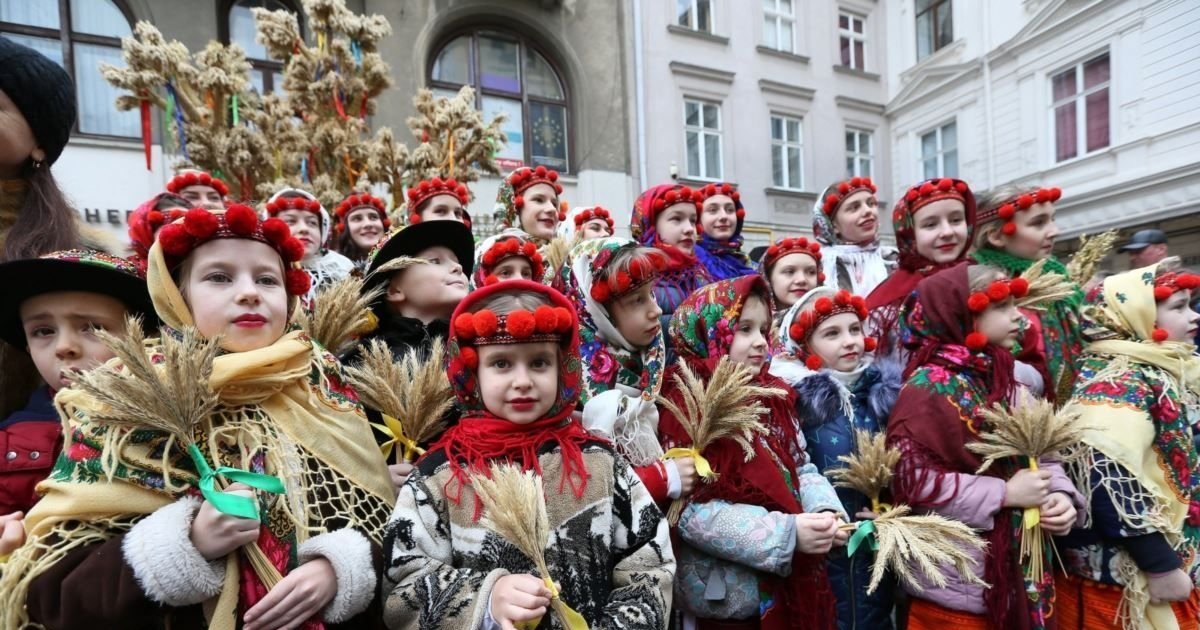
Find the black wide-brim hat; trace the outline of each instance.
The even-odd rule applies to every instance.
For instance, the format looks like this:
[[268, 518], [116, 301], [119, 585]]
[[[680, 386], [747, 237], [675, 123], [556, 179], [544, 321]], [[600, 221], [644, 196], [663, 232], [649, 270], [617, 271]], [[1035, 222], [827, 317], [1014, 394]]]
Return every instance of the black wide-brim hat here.
[[20, 305], [30, 298], [47, 293], [72, 291], [87, 292], [110, 296], [122, 302], [129, 313], [142, 316], [143, 329], [151, 331], [157, 328], [159, 323], [145, 280], [139, 276], [135, 266], [125, 259], [90, 251], [73, 250], [66, 252], [57, 252], [42, 258], [18, 260], [0, 264], [0, 285], [3, 289], [0, 299], [0, 339], [18, 348], [24, 349], [28, 346], [20, 316]]
[[374, 275], [374, 271], [389, 261], [405, 256], [414, 257], [423, 250], [435, 246], [445, 246], [454, 253], [463, 269], [464, 274], [469, 278], [473, 270], [475, 245], [471, 229], [462, 223], [454, 220], [430, 220], [402, 227], [388, 236], [376, 249], [368, 266], [364, 291], [369, 291], [387, 281], [389, 274]]

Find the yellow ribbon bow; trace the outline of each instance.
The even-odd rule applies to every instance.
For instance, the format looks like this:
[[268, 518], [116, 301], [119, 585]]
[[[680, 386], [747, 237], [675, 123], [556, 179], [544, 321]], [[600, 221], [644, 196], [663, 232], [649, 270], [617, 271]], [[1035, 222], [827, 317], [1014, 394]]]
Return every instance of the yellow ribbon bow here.
[[691, 447], [678, 447], [670, 449], [664, 453], [663, 460], [687, 457], [693, 458], [696, 470], [699, 477], [708, 480], [715, 477], [716, 475], [706, 458], [701, 455], [698, 449]]
[[373, 427], [391, 438], [380, 446], [385, 459], [390, 458], [393, 448], [397, 445], [402, 446], [402, 456], [405, 462], [413, 462], [419, 456], [424, 454], [425, 450], [405, 434], [402, 423], [395, 418], [386, 414], [381, 414], [384, 421], [384, 424], [370, 423]]
[[[549, 577], [544, 577], [543, 582], [551, 594], [551, 607], [559, 616], [566, 630], [589, 630], [587, 622], [580, 614], [561, 600], [558, 588]], [[542, 618], [540, 618], [515, 623], [514, 626], [519, 630], [532, 630], [540, 624]]]
[[[1023, 525], [1024, 529], [1032, 529], [1040, 524], [1040, 509], [1037, 507], [1026, 507], [1023, 512]], [[1037, 459], [1030, 458], [1030, 464], [1029, 469], [1035, 472], [1039, 470]]]

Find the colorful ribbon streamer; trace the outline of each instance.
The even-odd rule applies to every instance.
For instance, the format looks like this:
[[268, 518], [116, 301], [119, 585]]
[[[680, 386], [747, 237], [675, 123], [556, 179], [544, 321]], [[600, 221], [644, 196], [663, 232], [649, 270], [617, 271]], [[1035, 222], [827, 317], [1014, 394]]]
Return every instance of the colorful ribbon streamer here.
[[390, 458], [394, 447], [398, 445], [402, 447], [401, 457], [405, 462], [414, 462], [418, 456], [422, 455], [426, 452], [413, 440], [406, 436], [402, 423], [392, 416], [382, 413], [383, 424], [371, 423], [371, 426], [391, 438], [380, 446], [385, 459]]
[[333, 92], [333, 102], [336, 110], [339, 116], [342, 120], [347, 120], [348, 117], [345, 111], [344, 106], [340, 97], [340, 91], [335, 85]]
[[180, 149], [183, 154], [185, 161], [189, 159], [186, 138], [186, 133], [184, 125], [184, 119], [182, 111], [177, 105], [178, 97], [174, 86], [171, 80], [167, 80], [166, 87], [168, 98], [168, 103], [175, 105], [171, 110], [173, 118], [175, 122], [179, 145]]
[[699, 450], [691, 447], [677, 447], [670, 449], [664, 453], [663, 459], [672, 459], [685, 457], [689, 457], [693, 458], [695, 467], [698, 475], [705, 480], [713, 478], [716, 474], [712, 469], [707, 459], [700, 454]]
[[351, 39], [350, 45], [350, 49], [352, 54], [355, 61], [356, 66], [362, 66], [362, 52], [361, 47], [356, 39]]
[[871, 519], [857, 522], [855, 532], [848, 541], [847, 548], [847, 556], [853, 556], [863, 542], [866, 542], [872, 551], [876, 551], [878, 548], [877, 532], [875, 523]]
[[222, 513], [241, 518], [259, 520], [257, 503], [254, 499], [218, 491], [215, 486], [216, 476], [222, 476], [234, 482], [239, 482], [259, 490], [275, 494], [282, 494], [286, 491], [283, 482], [278, 478], [270, 475], [260, 474], [229, 467], [220, 467], [213, 471], [207, 460], [196, 445], [192, 443], [187, 449], [200, 476], [199, 487], [204, 498]]
[[238, 96], [236, 93], [232, 95], [231, 103], [232, 101], [232, 114], [233, 126], [238, 126], [240, 122], [239, 107], [239, 103]]

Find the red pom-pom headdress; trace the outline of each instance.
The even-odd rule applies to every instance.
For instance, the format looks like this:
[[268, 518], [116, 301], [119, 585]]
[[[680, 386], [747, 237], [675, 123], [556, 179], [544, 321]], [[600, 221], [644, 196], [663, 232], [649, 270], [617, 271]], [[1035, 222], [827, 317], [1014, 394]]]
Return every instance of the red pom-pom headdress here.
[[298, 266], [304, 254], [304, 245], [292, 236], [289, 228], [282, 220], [273, 217], [260, 222], [254, 210], [245, 205], [233, 204], [220, 214], [197, 208], [189, 209], [182, 218], [162, 228], [157, 235], [157, 240], [162, 250], [166, 264], [171, 269], [178, 267], [197, 246], [215, 239], [240, 238], [258, 241], [271, 246], [283, 260], [286, 271], [285, 285], [289, 295], [297, 296], [306, 295], [310, 288], [311, 279], [307, 273]]
[[482, 255], [480, 259], [480, 264], [475, 273], [477, 279], [489, 277], [497, 266], [507, 259], [514, 257], [522, 257], [528, 259], [532, 268], [532, 279], [539, 282], [545, 274], [544, 260], [535, 243], [519, 236], [512, 235], [501, 237], [495, 240]]
[[498, 316], [488, 308], [472, 313], [462, 313], [455, 317], [453, 324], [458, 343], [477, 347], [485, 345], [541, 342], [545, 341], [558, 342], [572, 333], [574, 317], [566, 308], [542, 305], [531, 311], [520, 309]]
[[335, 208], [335, 231], [340, 234], [345, 231], [348, 214], [359, 208], [373, 208], [378, 211], [385, 231], [390, 228], [391, 223], [386, 212], [386, 205], [383, 200], [368, 193], [349, 195]]
[[869, 177], [856, 177], [838, 183], [826, 197], [823, 202], [822, 209], [826, 216], [833, 216], [844, 200], [858, 191], [866, 190], [873, 194], [877, 192], [877, 187]]
[[409, 213], [408, 220], [409, 225], [417, 223], [421, 220], [418, 209], [424, 202], [435, 196], [442, 195], [450, 195], [456, 197], [464, 207], [468, 204], [470, 197], [470, 192], [466, 185], [453, 178], [442, 178], [436, 176], [430, 179], [421, 181], [407, 190], [407, 208]]
[[823, 321], [842, 313], [853, 313], [861, 322], [866, 320], [868, 313], [864, 299], [845, 290], [839, 290], [832, 297], [826, 296], [819, 297], [811, 302], [808, 307], [798, 313], [787, 331], [792, 341], [802, 348], [805, 347], [807, 341]]
[[[942, 178], [937, 180], [932, 180], [910, 187], [905, 194], [905, 210], [912, 215], [921, 208], [935, 201], [946, 199], [954, 199], [966, 203], [966, 194], [970, 193], [967, 183], [949, 178]], [[898, 206], [896, 211], [902, 211]]]
[[999, 203], [993, 204], [980, 210], [976, 220], [976, 225], [983, 225], [995, 220], [1003, 221], [1002, 233], [1010, 236], [1015, 234], [1017, 227], [1014, 219], [1017, 212], [1027, 210], [1035, 204], [1057, 202], [1062, 196], [1062, 190], [1054, 186], [1054, 188], [1041, 188], [1016, 195]]
[[1023, 278], [1016, 278], [1012, 280], [998, 280], [991, 283], [985, 290], [971, 293], [968, 299], [968, 307], [971, 312], [977, 314], [981, 313], [994, 304], [1001, 304], [1011, 297], [1020, 299], [1028, 294], [1028, 281]]
[[[507, 178], [507, 183], [513, 188], [513, 204], [519, 214], [525, 203], [523, 196], [524, 191], [538, 184], [547, 184], [555, 191], [556, 196], [562, 194], [563, 190], [562, 184], [558, 183], [559, 175], [557, 171], [539, 165], [535, 168], [520, 168], [511, 173]], [[565, 208], [560, 204], [558, 215], [560, 221], [565, 218]]]
[[703, 199], [699, 191], [684, 186], [677, 189], [667, 191], [659, 198], [654, 201], [652, 210], [651, 223], [656, 220], [659, 213], [671, 206], [680, 203], [689, 203], [693, 204], [699, 213], [702, 209]]
[[205, 186], [210, 187], [217, 191], [222, 197], [227, 197], [229, 193], [228, 186], [221, 180], [205, 172], [189, 170], [178, 174], [166, 183], [166, 190], [174, 194], [179, 194], [183, 189], [194, 186]]
[[1155, 302], [1167, 301], [1174, 293], [1181, 291], [1193, 291], [1200, 287], [1200, 275], [1184, 272], [1171, 272], [1157, 275], [1153, 281]]
[[655, 251], [645, 259], [637, 258], [630, 262], [628, 271], [623, 270], [597, 277], [591, 286], [590, 295], [595, 302], [603, 304], [611, 300], [630, 293], [659, 277], [667, 268], [668, 264], [667, 258]]
[[602, 207], [596, 206], [579, 212], [574, 218], [575, 228], [576, 232], [582, 231], [584, 225], [593, 220], [603, 220], [606, 224], [610, 234], [613, 233], [614, 226], [614, 222], [609, 211]]
[[696, 191], [699, 194], [701, 207], [708, 198], [719, 195], [727, 196], [731, 198], [737, 208], [736, 213], [736, 219], [741, 222], [745, 217], [745, 210], [741, 207], [740, 198], [740, 193], [729, 183], [714, 184], [708, 184]]
[[[781, 238], [768, 247], [763, 256], [761, 267], [764, 272], [772, 268], [774, 264], [787, 255], [798, 253], [810, 256], [820, 266], [822, 255], [820, 245], [815, 239], [811, 241], [805, 237]], [[819, 282], [823, 284], [825, 280], [823, 272], [819, 272]]]

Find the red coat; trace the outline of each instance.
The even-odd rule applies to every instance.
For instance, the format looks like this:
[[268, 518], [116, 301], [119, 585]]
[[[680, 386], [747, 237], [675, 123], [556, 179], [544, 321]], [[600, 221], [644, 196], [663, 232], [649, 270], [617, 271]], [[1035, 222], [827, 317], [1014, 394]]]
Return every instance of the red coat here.
[[42, 387], [35, 391], [25, 409], [15, 412], [0, 424], [0, 515], [20, 511], [27, 512], [39, 498], [34, 491], [37, 484], [48, 476], [62, 447], [62, 425], [52, 404], [52, 397], [47, 387]]

